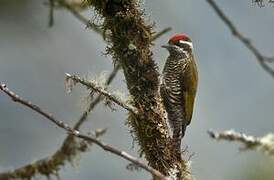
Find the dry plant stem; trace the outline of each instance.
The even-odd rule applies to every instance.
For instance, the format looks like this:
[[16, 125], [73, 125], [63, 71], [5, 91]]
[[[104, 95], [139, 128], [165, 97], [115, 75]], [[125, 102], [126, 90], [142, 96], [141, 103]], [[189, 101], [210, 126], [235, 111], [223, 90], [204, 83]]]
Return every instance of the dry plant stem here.
[[121, 151], [111, 146], [100, 141], [95, 137], [88, 136], [83, 134], [79, 131], [72, 128], [67, 124], [62, 121], [56, 119], [52, 114], [48, 113], [38, 106], [29, 101], [22, 98], [18, 95], [13, 92], [13, 91], [9, 90], [7, 86], [6, 85], [1, 83], [0, 88], [0, 90], [7, 94], [14, 102], [17, 102], [31, 109], [45, 117], [59, 127], [65, 130], [67, 133], [79, 138], [83, 139], [89, 142], [93, 143], [97, 145], [106, 151], [119, 156], [135, 164], [136, 164], [153, 175], [159, 178], [164, 180], [168, 178], [163, 175], [158, 171], [147, 165], [136, 158], [123, 151]]
[[239, 39], [255, 56], [257, 60], [263, 69], [268, 73], [274, 78], [274, 69], [268, 64], [266, 63], [273, 62], [273, 58], [266, 57], [251, 43], [249, 39], [239, 32], [235, 26], [231, 21], [223, 12], [218, 6], [214, 0], [207, 0], [207, 1], [214, 10], [216, 13], [220, 18], [229, 28], [233, 35]]
[[91, 89], [91, 90], [96, 92], [102, 95], [115, 103], [125, 109], [136, 115], [138, 113], [136, 109], [134, 107], [127, 103], [122, 100], [111, 93], [107, 91], [103, 88], [92, 82], [86, 80], [76, 75], [74, 75], [66, 74], [67, 78], [69, 78], [76, 82], [86, 86], [86, 87]]

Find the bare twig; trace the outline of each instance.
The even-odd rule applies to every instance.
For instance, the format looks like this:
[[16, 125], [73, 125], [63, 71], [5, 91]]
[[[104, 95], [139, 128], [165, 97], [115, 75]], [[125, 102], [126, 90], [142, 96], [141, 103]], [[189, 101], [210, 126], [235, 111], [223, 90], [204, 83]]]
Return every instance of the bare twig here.
[[135, 108], [129, 104], [125, 102], [118, 97], [117, 97], [104, 89], [103, 87], [99, 86], [95, 83], [90, 81], [88, 81], [76, 75], [71, 75], [67, 73], [66, 76], [66, 77], [68, 80], [72, 79], [74, 81], [78, 83], [80, 83], [85, 86], [102, 95], [112, 101], [118, 105], [131, 112], [134, 114], [136, 114], [138, 113], [136, 109], [137, 108]]
[[52, 27], [54, 23], [54, 0], [49, 0], [49, 27]]
[[161, 179], [165, 180], [169, 179], [166, 177], [158, 171], [149, 166], [142, 162], [138, 159], [123, 151], [119, 150], [116, 148], [104, 143], [100, 141], [95, 137], [88, 136], [83, 134], [79, 131], [72, 128], [67, 124], [62, 121], [56, 119], [52, 114], [48, 113], [38, 106], [29, 101], [24, 99], [10, 90], [8, 88], [5, 84], [1, 83], [0, 86], [0, 90], [7, 94], [14, 102], [17, 102], [31, 109], [40, 114], [55, 124], [59, 127], [65, 130], [67, 133], [95, 144], [97, 145], [106, 151], [121, 157], [129, 161], [138, 165], [145, 170], [149, 172], [153, 175]]
[[[79, 129], [80, 127], [87, 118], [89, 112], [100, 102], [102, 98], [101, 99], [102, 95], [100, 93], [89, 105], [86, 111], [84, 112], [83, 113], [78, 122], [75, 124], [74, 129]], [[106, 85], [108, 85], [112, 82], [116, 75], [119, 70], [120, 66], [118, 65], [119, 66], [115, 66], [113, 71], [110, 74], [106, 81]]]
[[213, 139], [220, 140], [233, 141], [242, 143], [244, 146], [245, 147], [240, 149], [243, 150], [259, 150], [270, 155], [274, 155], [274, 134], [268, 134], [265, 136], [259, 138], [251, 136], [249, 136], [243, 133], [236, 132], [233, 130], [229, 130], [219, 133], [214, 132], [210, 130], [208, 133]]
[[[76, 9], [76, 10], [81, 11], [87, 10], [89, 8], [89, 4], [88, 0], [64, 0], [65, 2]], [[60, 8], [58, 7], [62, 7], [62, 5], [58, 4], [58, 1], [55, 6], [55, 7]]]
[[265, 61], [270, 62], [268, 63], [273, 63], [274, 61], [274, 57], [264, 57]]
[[[56, 1], [57, 2], [62, 6], [72, 13], [75, 17], [86, 25], [87, 25], [87, 27], [92, 29], [96, 32], [100, 34], [102, 34], [102, 31], [99, 26], [96, 25], [90, 21], [82, 15], [76, 7], [69, 3], [65, 0], [50, 0], [50, 4], [49, 2], [50, 8], [50, 21], [48, 22], [52, 22], [51, 25], [52, 27], [53, 23], [53, 5], [51, 3], [52, 1]], [[170, 27], [166, 28], [157, 33], [152, 37], [152, 41], [154, 41], [166, 33], [172, 30], [172, 29], [173, 28]]]
[[0, 86], [0, 90], [7, 94], [14, 102], [17, 102], [24, 105], [37, 112], [51, 121], [57, 125], [58, 127], [66, 129], [69, 133], [74, 134], [78, 134], [80, 133], [72, 128], [71, 128], [66, 124], [62, 121], [59, 121], [54, 118], [52, 114], [48, 113], [42, 109], [38, 106], [29, 101], [26, 100], [22, 98], [13, 92], [14, 91], [9, 90], [7, 86], [3, 83], [1, 83]]
[[172, 29], [173, 28], [169, 27], [167, 28], [166, 28], [156, 34], [152, 37], [152, 41], [156, 40], [157, 39], [166, 33], [172, 30]]
[[65, 8], [75, 16], [75, 17], [86, 25], [87, 25], [87, 27], [100, 34], [102, 34], [102, 31], [99, 26], [93, 23], [86, 18], [72, 5], [68, 3], [64, 0], [54, 0], [57, 2], [62, 6]]
[[224, 13], [219, 7], [214, 0], [206, 0], [220, 18], [228, 27], [234, 36], [238, 38], [255, 56], [257, 60], [263, 69], [268, 73], [274, 78], [274, 69], [268, 64], [266, 63], [270, 62], [273, 62], [273, 58], [271, 57], [265, 57], [258, 49], [258, 48], [253, 45], [247, 37], [240, 33], [236, 27], [231, 21]]

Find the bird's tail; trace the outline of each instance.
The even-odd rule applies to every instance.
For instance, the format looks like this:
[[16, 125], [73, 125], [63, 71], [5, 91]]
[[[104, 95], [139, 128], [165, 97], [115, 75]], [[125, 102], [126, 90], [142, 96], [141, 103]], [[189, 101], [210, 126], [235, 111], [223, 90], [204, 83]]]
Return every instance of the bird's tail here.
[[185, 120], [185, 115], [184, 111], [179, 111], [177, 110], [181, 107], [173, 107], [172, 109], [168, 109], [170, 110], [168, 114], [168, 118], [169, 122], [172, 132], [172, 136], [174, 147], [175, 149], [176, 147], [177, 155], [179, 158], [181, 155], [181, 141], [185, 134], [185, 132], [187, 124]]
[[177, 151], [181, 154], [181, 143], [183, 136], [184, 138], [186, 128], [186, 124], [182, 124], [182, 125], [176, 127], [178, 128], [174, 128], [173, 131], [173, 139], [174, 145]]

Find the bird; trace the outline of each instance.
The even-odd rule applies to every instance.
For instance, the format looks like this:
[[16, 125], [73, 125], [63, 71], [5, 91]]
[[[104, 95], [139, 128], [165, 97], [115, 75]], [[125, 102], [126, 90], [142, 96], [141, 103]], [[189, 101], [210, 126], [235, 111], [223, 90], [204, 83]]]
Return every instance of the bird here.
[[195, 98], [197, 90], [198, 82], [198, 72], [194, 57], [193, 50], [193, 44], [190, 38], [184, 33], [177, 33], [172, 35], [167, 44], [161, 46], [169, 51], [169, 55], [166, 60], [162, 74], [161, 82], [160, 87], [160, 95], [162, 99], [163, 104], [167, 114], [168, 123], [172, 133], [171, 137], [172, 137], [176, 149], [181, 152], [181, 141], [185, 134], [186, 128], [191, 122], [194, 106]]

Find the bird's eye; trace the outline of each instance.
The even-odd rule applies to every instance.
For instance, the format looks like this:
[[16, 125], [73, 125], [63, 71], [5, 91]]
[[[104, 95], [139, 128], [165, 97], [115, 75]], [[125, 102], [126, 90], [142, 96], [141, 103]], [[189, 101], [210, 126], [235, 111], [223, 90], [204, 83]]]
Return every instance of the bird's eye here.
[[181, 41], [177, 41], [176, 43], [175, 41], [175, 45], [181, 47], [183, 47], [183, 43]]

